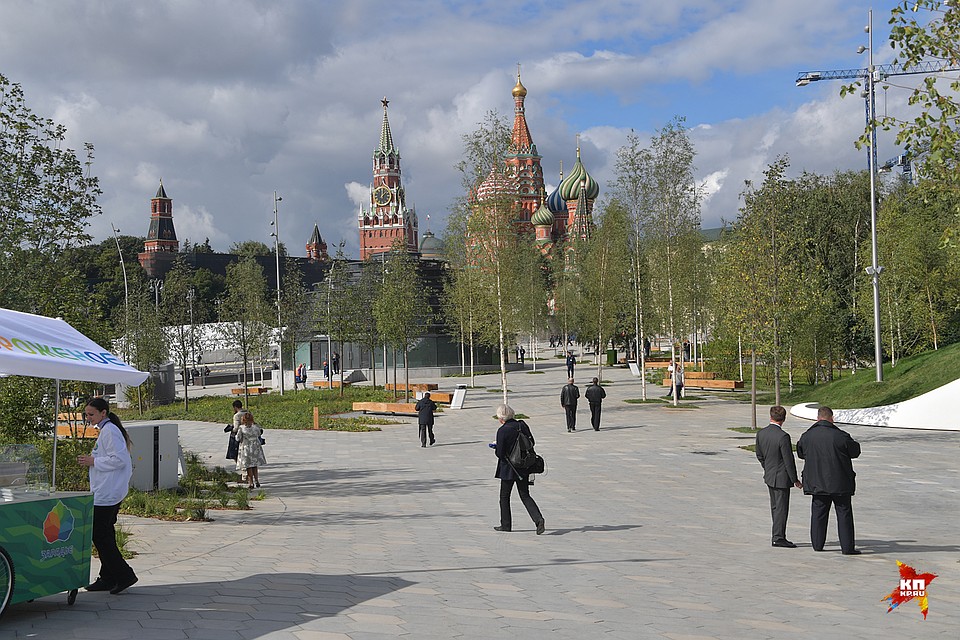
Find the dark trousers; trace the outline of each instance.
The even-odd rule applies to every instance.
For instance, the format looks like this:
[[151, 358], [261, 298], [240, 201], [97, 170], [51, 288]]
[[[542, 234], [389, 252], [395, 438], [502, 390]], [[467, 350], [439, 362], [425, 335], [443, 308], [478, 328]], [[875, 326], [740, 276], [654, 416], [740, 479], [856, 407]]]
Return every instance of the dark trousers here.
[[102, 581], [108, 584], [113, 584], [122, 579], [134, 575], [134, 571], [123, 558], [116, 543], [115, 525], [120, 507], [120, 503], [110, 506], [94, 506], [92, 534], [92, 541], [98, 552], [101, 565], [99, 577]]
[[790, 488], [777, 488], [768, 486], [772, 519], [772, 542], [782, 541], [786, 540], [786, 526], [788, 517], [790, 497]]
[[433, 429], [434, 424], [419, 424], [419, 434], [422, 447], [425, 446], [427, 442], [427, 436], [429, 432], [429, 442], [431, 445], [435, 443], [435, 439]]
[[570, 378], [574, 377], [574, 365], [568, 365], [567, 368], [567, 377]]
[[817, 551], [821, 551], [825, 545], [829, 513], [832, 504], [836, 513], [839, 539], [842, 551], [847, 554], [855, 549], [855, 537], [852, 504], [850, 495], [832, 495], [818, 494], [812, 496], [810, 533], [812, 546]]
[[508, 530], [512, 529], [512, 517], [510, 503], [510, 499], [514, 483], [516, 484], [520, 499], [534, 523], [537, 524], [544, 519], [537, 504], [530, 494], [529, 489], [529, 483], [527, 479], [521, 478], [516, 480], [511, 480], [501, 479], [500, 496], [500, 517], [501, 525], [504, 529]]
[[591, 415], [591, 423], [594, 429], [595, 430], [599, 430], [601, 417], [601, 403], [595, 403], [591, 402], [589, 404]]
[[576, 422], [576, 413], [577, 405], [567, 405], [564, 406], [566, 418], [566, 423], [568, 431], [575, 430]]

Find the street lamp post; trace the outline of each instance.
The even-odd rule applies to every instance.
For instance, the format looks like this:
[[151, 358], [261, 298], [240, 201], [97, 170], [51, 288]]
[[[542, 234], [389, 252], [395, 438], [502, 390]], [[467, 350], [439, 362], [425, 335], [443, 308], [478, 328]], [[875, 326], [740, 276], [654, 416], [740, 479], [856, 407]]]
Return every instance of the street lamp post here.
[[279, 246], [278, 203], [283, 199], [274, 191], [274, 220], [271, 224], [274, 228], [274, 232], [271, 234], [275, 240], [276, 274], [277, 298], [276, 302], [278, 327], [278, 364], [280, 380], [279, 381], [279, 391], [282, 396], [284, 392], [283, 349], [282, 339], [283, 329], [282, 323], [281, 304], [280, 258]]
[[196, 358], [195, 341], [193, 304], [196, 296], [194, 288], [190, 287], [187, 292], [186, 297], [189, 307], [190, 329], [190, 340], [191, 362], [193, 367], [195, 367], [197, 363]]
[[858, 47], [859, 54], [865, 50], [869, 52], [867, 80], [867, 93], [865, 97], [868, 103], [867, 107], [869, 116], [870, 138], [871, 147], [868, 154], [870, 190], [871, 236], [871, 247], [872, 257], [871, 266], [865, 269], [866, 273], [871, 276], [873, 293], [874, 326], [876, 375], [876, 382], [883, 382], [880, 312], [879, 278], [883, 269], [878, 263], [878, 245], [876, 199], [876, 116], [875, 93], [876, 71], [874, 64], [873, 53], [872, 8], [868, 13], [868, 24], [865, 29], [868, 35], [868, 47]]
[[111, 227], [114, 233], [116, 243], [124, 282], [125, 305], [124, 326], [124, 361], [129, 362], [129, 338], [128, 334], [129, 328], [129, 295], [127, 275], [118, 236], [119, 230], [111, 222]]
[[155, 296], [155, 310], [158, 311], [159, 305], [160, 292], [162, 291], [164, 284], [162, 280], [157, 278], [149, 280], [149, 289]]

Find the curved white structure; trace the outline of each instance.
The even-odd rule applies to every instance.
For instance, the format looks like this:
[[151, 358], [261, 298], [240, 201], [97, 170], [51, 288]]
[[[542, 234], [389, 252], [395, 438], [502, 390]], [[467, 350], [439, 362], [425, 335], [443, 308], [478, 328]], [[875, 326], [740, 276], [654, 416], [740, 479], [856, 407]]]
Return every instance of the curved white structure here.
[[[871, 408], [855, 409], [834, 409], [834, 421], [838, 423], [898, 428], [960, 431], [960, 378], [922, 395], [899, 403]], [[818, 403], [796, 404], [790, 409], [790, 413], [797, 417], [816, 421]]]

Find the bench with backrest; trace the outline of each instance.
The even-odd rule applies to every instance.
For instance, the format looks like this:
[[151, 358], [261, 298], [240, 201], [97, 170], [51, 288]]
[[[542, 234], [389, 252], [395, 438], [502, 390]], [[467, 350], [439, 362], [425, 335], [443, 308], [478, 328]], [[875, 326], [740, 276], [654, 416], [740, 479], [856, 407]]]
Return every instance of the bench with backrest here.
[[[247, 387], [246, 393], [250, 395], [260, 395], [267, 394], [270, 389], [266, 387]], [[245, 395], [244, 388], [232, 388], [230, 392], [234, 395], [241, 396]]]
[[412, 383], [408, 385], [387, 383], [384, 389], [389, 390], [404, 391], [408, 390], [412, 392], [420, 392], [429, 391], [431, 392], [438, 389], [438, 384], [434, 383]]
[[433, 401], [439, 404], [449, 404], [452, 402], [453, 394], [448, 392], [431, 391], [430, 396]]
[[406, 403], [398, 402], [394, 403], [388, 402], [354, 402], [352, 406], [354, 411], [361, 411], [364, 413], [379, 413], [393, 415], [417, 415], [416, 407], [415, 403]]
[[[714, 389], [721, 390], [735, 390], [744, 388], [744, 382], [742, 381], [715, 379], [690, 379], [688, 373], [685, 379], [684, 388]], [[672, 387], [672, 378], [665, 378], [662, 385], [667, 388]]]
[[[341, 386], [341, 382], [338, 380], [326, 381], [328, 380], [317, 380], [312, 382], [312, 386], [316, 388], [338, 388]], [[351, 383], [344, 381], [343, 386], [344, 388], [349, 387]]]

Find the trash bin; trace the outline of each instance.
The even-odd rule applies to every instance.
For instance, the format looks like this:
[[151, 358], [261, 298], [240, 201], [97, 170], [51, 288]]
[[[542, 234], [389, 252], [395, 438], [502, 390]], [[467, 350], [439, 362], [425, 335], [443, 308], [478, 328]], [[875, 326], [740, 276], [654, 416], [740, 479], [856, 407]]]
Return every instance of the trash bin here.
[[608, 349], [606, 352], [606, 362], [607, 366], [613, 366], [617, 364], [617, 353], [618, 353], [616, 349]]

